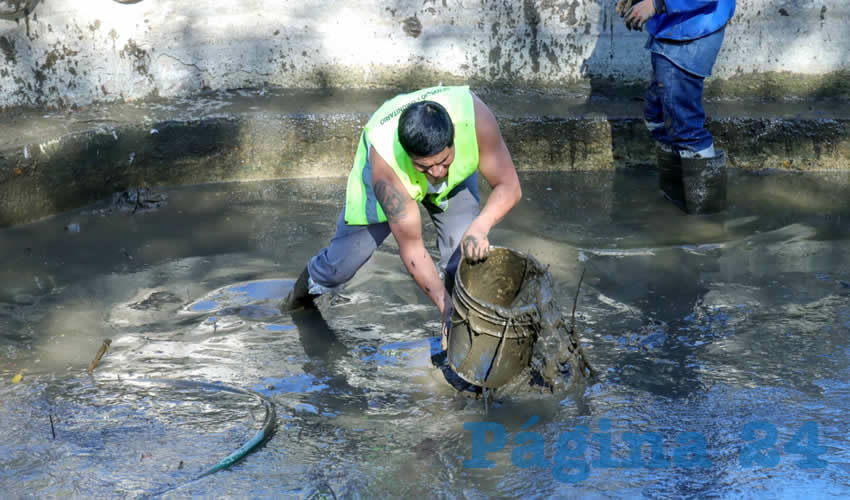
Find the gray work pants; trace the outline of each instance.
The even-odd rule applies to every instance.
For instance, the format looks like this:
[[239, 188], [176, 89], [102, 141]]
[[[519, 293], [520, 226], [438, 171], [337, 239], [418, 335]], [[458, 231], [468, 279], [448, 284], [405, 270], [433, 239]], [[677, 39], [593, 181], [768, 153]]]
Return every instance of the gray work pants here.
[[[391, 232], [387, 222], [358, 226], [345, 224], [343, 208], [337, 223], [336, 232], [328, 246], [319, 251], [308, 263], [311, 293], [321, 293], [345, 283], [352, 279], [357, 271], [363, 266]], [[423, 203], [429, 214], [437, 232], [437, 244], [440, 254], [438, 269], [446, 279], [447, 287], [451, 290], [455, 273], [460, 259], [460, 239], [480, 212], [480, 199], [478, 189], [478, 175], [476, 172], [450, 192], [447, 210], [442, 211], [427, 202]]]

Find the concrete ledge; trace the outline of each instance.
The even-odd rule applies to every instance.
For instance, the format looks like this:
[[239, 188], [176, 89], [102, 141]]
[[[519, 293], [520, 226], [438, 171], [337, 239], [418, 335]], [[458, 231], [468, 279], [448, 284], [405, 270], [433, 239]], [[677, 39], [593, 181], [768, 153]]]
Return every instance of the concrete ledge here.
[[[0, 128], [0, 227], [31, 221], [96, 201], [128, 187], [347, 175], [360, 132], [370, 113], [395, 91], [259, 91], [243, 90], [186, 99], [94, 106], [69, 112], [50, 112], [17, 109], [3, 113]], [[578, 99], [528, 94], [481, 94], [498, 117], [515, 162], [520, 170], [594, 170], [654, 166], [653, 146], [643, 125], [640, 100]], [[707, 104], [708, 124], [719, 146], [727, 150], [732, 167], [751, 169], [835, 170], [848, 168], [846, 161], [850, 156], [850, 105], [833, 102], [810, 103], [758, 104], [720, 102]]]

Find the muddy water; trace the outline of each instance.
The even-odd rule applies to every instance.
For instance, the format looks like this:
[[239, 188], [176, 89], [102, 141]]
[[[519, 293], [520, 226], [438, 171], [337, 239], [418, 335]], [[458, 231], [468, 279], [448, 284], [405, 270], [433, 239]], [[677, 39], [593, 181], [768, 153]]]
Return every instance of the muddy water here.
[[[169, 190], [166, 207], [135, 215], [95, 207], [0, 231], [0, 300], [0, 487], [6, 496], [142, 496], [177, 486], [167, 496], [336, 497], [591, 497], [846, 497], [850, 492], [850, 424], [845, 416], [850, 406], [850, 176], [843, 174], [732, 175], [729, 212], [719, 216], [689, 218], [661, 199], [650, 173], [524, 174], [524, 202], [491, 234], [493, 243], [530, 252], [553, 273], [559, 305], [568, 313], [581, 270], [586, 269], [576, 321], [586, 353], [600, 375], [594, 380], [557, 395], [529, 393], [493, 401], [485, 415], [482, 402], [450, 387], [432, 358], [439, 348], [437, 313], [405, 273], [393, 244], [385, 244], [343, 293], [345, 297], [322, 304], [323, 314], [280, 315], [275, 308], [308, 257], [331, 236], [345, 179], [190, 187]], [[249, 440], [264, 418], [262, 405], [241, 395], [183, 387], [147, 386], [136, 381], [151, 377], [216, 382], [259, 392], [276, 402], [278, 431], [270, 442], [231, 468], [190, 484], [184, 483]], [[92, 377], [84, 371], [106, 337], [113, 341]]]

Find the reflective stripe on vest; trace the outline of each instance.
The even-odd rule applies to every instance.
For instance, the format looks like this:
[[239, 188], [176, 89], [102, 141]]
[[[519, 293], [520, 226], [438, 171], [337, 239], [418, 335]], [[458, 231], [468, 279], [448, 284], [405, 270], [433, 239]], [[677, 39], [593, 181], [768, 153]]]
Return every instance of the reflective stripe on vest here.
[[[363, 225], [387, 221], [386, 217], [372, 189], [372, 168], [368, 153], [371, 145], [394, 171], [411, 197], [421, 203], [427, 195], [432, 204], [444, 210], [447, 206], [446, 198], [451, 191], [477, 170], [479, 157], [475, 123], [474, 103], [468, 86], [442, 86], [423, 89], [414, 93], [400, 95], [384, 103], [370, 118], [363, 130], [347, 185], [345, 211], [345, 222], [350, 225]], [[411, 159], [399, 142], [397, 129], [399, 118], [403, 110], [411, 104], [423, 100], [431, 100], [443, 105], [449, 113], [455, 128], [454, 146], [455, 158], [448, 171], [447, 188], [437, 195], [428, 195], [428, 182], [426, 176], [414, 168]]]

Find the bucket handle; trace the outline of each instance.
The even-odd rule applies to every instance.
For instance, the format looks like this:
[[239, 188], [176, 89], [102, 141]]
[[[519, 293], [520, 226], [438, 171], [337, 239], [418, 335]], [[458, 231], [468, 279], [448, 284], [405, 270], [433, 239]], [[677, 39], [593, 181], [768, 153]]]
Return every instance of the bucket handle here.
[[[468, 318], [461, 318], [461, 320], [456, 323], [458, 325], [466, 325], [466, 329], [470, 345], [472, 342], [472, 333], [471, 324]], [[451, 335], [453, 334], [450, 330], [449, 334]]]
[[[519, 334], [518, 338], [528, 338], [529, 334], [524, 330], [517, 330], [517, 329], [513, 315], [506, 318], [499, 318], [505, 320], [504, 327], [500, 339], [503, 338], [506, 333], [509, 326], [513, 326], [514, 332]], [[460, 319], [456, 324], [460, 325], [467, 324], [467, 330], [471, 343], [471, 336], [473, 332], [471, 322], [468, 317]], [[538, 318], [539, 314], [535, 309], [534, 313], [538, 313], [531, 315], [533, 320]], [[479, 333], [475, 332], [477, 336]]]
[[[506, 322], [498, 341], [493, 357], [491, 359], [487, 372], [484, 377], [483, 382], [485, 384], [497, 359], [501, 359], [500, 355], [502, 351], [501, 350], [508, 327], [513, 324], [513, 318], [509, 317]], [[514, 325], [514, 330], [516, 333], [516, 328]]]

